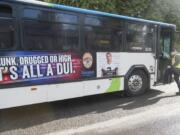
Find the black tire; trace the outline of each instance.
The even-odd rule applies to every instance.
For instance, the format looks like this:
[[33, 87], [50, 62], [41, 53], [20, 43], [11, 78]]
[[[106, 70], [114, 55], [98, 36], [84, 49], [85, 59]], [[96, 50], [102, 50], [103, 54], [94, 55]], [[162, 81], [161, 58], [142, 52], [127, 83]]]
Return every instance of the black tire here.
[[125, 94], [128, 96], [138, 96], [144, 94], [146, 91], [147, 90], [149, 89], [149, 84], [148, 86], [149, 82], [148, 82], [149, 80], [147, 74], [142, 70], [136, 70], [134, 71], [129, 75], [125, 81]]

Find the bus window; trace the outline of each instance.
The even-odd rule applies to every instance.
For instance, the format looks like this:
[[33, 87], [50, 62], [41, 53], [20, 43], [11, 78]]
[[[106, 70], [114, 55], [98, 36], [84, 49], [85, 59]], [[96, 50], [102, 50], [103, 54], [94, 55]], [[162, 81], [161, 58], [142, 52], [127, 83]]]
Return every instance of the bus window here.
[[55, 26], [57, 27], [55, 28], [57, 33], [57, 42], [58, 46], [61, 46], [61, 49], [64, 51], [77, 51], [79, 48], [79, 27], [78, 25], [64, 24], [56, 24]]
[[108, 51], [110, 50], [115, 51], [119, 51], [122, 44], [122, 37], [123, 33], [121, 29], [117, 29], [109, 28], [103, 29], [98, 27], [94, 27], [86, 26], [85, 29], [85, 40], [86, 48], [91, 50], [98, 51]]
[[0, 4], [0, 17], [11, 17], [12, 15], [12, 8], [10, 6], [2, 4]]
[[24, 45], [26, 49], [31, 50], [54, 50], [69, 51], [73, 51], [78, 50], [79, 42], [79, 27], [78, 25], [74, 25], [57, 23], [52, 23], [33, 21], [25, 21], [24, 24]]
[[111, 35], [107, 29], [105, 30], [103, 30], [99, 28], [87, 26], [86, 28], [85, 26], [85, 38], [86, 48], [91, 50], [98, 51], [103, 51], [110, 50], [112, 42], [111, 37]]
[[127, 43], [127, 47], [128, 51], [133, 51], [148, 52], [152, 52], [154, 47], [153, 48], [154, 42], [154, 28], [151, 27], [145, 24], [144, 25], [138, 24], [136, 24], [128, 23], [128, 29], [126, 37]]
[[171, 44], [172, 33], [171, 30], [163, 28], [161, 32], [160, 41], [161, 46], [161, 50], [163, 54], [164, 57], [166, 58], [170, 58]]
[[99, 18], [95, 17], [85, 17], [85, 25], [98, 26], [102, 26], [102, 22]]
[[[56, 13], [55, 16], [55, 20], [53, 21], [57, 22], [68, 23], [74, 24], [78, 24], [78, 16], [65, 13]], [[53, 17], [52, 21], [54, 19]]]
[[43, 10], [31, 9], [24, 9], [23, 17], [26, 18], [39, 20], [51, 22], [59, 22], [66, 23], [77, 24], [78, 22], [78, 16], [70, 14], [65, 13], [61, 13], [51, 12]]
[[26, 49], [31, 50], [51, 50], [55, 49], [53, 48], [55, 40], [55, 34], [52, 29], [52, 27], [49, 23], [45, 23], [36, 21], [25, 21], [24, 24], [24, 45]]
[[129, 51], [143, 51], [145, 43], [145, 40], [142, 34], [143, 33], [139, 33], [134, 31], [128, 31], [127, 36], [127, 42]]
[[87, 16], [89, 17], [85, 17], [85, 22], [84, 20], [85, 25], [95, 26], [100, 27], [106, 27], [119, 28], [120, 29], [121, 28], [122, 30], [123, 25], [122, 27], [123, 23], [122, 25], [122, 20], [118, 19], [103, 17], [91, 17]]
[[[79, 49], [79, 25], [74, 25], [78, 23], [78, 16], [71, 14], [56, 12], [52, 12], [34, 9], [24, 9], [24, 47], [29, 50], [52, 50], [71, 51], [75, 51]], [[32, 20], [26, 20], [26, 17]], [[37, 21], [40, 20], [42, 21]]]
[[9, 20], [6, 20], [0, 19], [0, 50], [8, 50], [13, 47], [14, 43], [14, 28], [13, 21]]
[[23, 16], [25, 18], [34, 19], [38, 20], [42, 20], [46, 21], [47, 20], [48, 21], [49, 16], [48, 12], [45, 12], [44, 10], [44, 12], [40, 10], [30, 9], [24, 9]]
[[85, 22], [84, 22], [86, 26], [85, 27], [85, 45], [87, 49], [95, 51], [110, 51], [108, 50], [115, 51], [120, 51], [120, 49], [122, 45], [122, 39], [123, 35], [122, 26], [122, 22], [119, 20], [114, 20], [106, 18], [100, 17], [102, 18], [92, 17], [85, 17]]

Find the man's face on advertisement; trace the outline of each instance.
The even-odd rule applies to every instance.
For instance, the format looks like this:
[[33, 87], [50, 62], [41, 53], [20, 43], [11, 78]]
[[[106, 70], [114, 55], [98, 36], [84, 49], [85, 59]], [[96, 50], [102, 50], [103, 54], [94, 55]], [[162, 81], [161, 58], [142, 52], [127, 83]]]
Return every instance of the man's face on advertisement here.
[[106, 55], [107, 63], [110, 64], [112, 63], [112, 57], [111, 53], [107, 53]]

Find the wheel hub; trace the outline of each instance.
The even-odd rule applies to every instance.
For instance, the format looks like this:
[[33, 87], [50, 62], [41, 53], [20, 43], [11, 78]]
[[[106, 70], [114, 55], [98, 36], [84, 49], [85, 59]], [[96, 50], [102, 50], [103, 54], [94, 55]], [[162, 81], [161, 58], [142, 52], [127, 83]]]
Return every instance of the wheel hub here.
[[143, 83], [141, 76], [137, 75], [134, 75], [130, 77], [128, 82], [128, 86], [130, 90], [135, 92], [139, 91], [142, 87]]

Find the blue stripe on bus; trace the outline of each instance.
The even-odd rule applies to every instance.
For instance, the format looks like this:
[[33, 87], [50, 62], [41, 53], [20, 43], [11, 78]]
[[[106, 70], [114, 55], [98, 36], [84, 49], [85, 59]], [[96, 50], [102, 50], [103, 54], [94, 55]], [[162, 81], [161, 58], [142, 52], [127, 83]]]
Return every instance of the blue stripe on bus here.
[[29, 1], [19, 0], [15, 0], [17, 1], [26, 3], [33, 4], [41, 6], [46, 6], [59, 9], [71, 11], [76, 12], [87, 14], [100, 15], [111, 17], [120, 18], [118, 19], [123, 19], [131, 21], [137, 21], [147, 23], [161, 25], [165, 26], [172, 27], [176, 28], [176, 26], [172, 24], [165, 23], [156, 21], [147, 20], [139, 18], [131, 17], [120, 15], [104, 12], [93, 10], [84, 9], [75, 7], [68, 6], [57, 4], [43, 2], [37, 1]]

